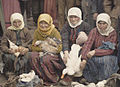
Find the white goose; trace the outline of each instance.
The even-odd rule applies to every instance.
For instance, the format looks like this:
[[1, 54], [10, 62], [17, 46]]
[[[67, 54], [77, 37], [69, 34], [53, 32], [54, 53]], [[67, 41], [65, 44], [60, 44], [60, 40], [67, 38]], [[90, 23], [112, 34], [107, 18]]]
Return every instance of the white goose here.
[[[80, 70], [81, 56], [79, 57], [78, 58], [79, 52], [81, 48], [79, 45], [75, 44], [74, 43], [71, 47], [71, 50], [69, 54], [69, 58], [67, 58], [66, 68], [62, 71], [62, 74], [61, 79], [63, 79], [65, 74], [77, 76], [75, 75], [79, 76], [77, 75], [78, 73], [80, 77], [82, 75], [82, 71]], [[60, 55], [61, 53], [61, 57], [63, 57], [63, 53], [61, 51]]]
[[[14, 49], [12, 50], [18, 49], [18, 46], [16, 45], [8, 39], [9, 44], [10, 48]], [[18, 52], [14, 53], [16, 57], [18, 57], [20, 53], [21, 52]]]

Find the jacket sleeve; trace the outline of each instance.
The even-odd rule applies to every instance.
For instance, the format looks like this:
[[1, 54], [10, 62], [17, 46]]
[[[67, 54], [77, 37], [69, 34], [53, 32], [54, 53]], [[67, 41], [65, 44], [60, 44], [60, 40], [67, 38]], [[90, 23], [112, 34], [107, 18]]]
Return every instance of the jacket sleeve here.
[[87, 54], [91, 49], [95, 39], [95, 32], [96, 34], [95, 29], [92, 29], [88, 36], [88, 39], [83, 46], [81, 54], [82, 54], [82, 59], [88, 60], [87, 59], [86, 54], [87, 56]]
[[8, 31], [6, 31], [3, 36], [1, 42], [1, 51], [5, 53], [9, 53], [9, 44], [7, 38], [8, 40], [8, 36], [10, 38]]
[[28, 30], [26, 27], [23, 31], [25, 38], [26, 38], [25, 41], [22, 45], [23, 46], [29, 48], [29, 50], [31, 50], [32, 38], [32, 37], [29, 30]]
[[61, 41], [61, 43], [59, 45], [58, 43], [57, 50], [58, 48], [57, 53], [61, 53], [60, 52], [62, 49], [62, 45], [61, 36], [59, 32], [58, 32], [56, 28], [54, 32], [54, 37]]
[[68, 50], [69, 50], [69, 32], [67, 30], [67, 25], [68, 24], [64, 25], [63, 29], [61, 30], [62, 42], [63, 47], [63, 51]]
[[39, 46], [36, 46], [34, 45], [37, 40], [37, 32], [35, 30], [34, 35], [34, 39], [33, 39], [31, 48], [33, 52], [34, 51], [41, 52], [42, 50], [43, 49]]

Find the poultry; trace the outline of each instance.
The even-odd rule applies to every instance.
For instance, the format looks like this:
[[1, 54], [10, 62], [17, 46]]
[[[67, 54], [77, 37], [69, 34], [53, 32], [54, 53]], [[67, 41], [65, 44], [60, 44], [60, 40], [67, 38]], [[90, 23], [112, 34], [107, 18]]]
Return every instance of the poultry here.
[[[69, 54], [69, 58], [67, 58], [66, 68], [64, 70], [63, 68], [61, 79], [63, 79], [65, 74], [76, 76], [74, 75], [79, 73], [79, 76], [82, 76], [82, 71], [80, 70], [81, 56], [81, 54], [78, 58], [79, 52], [81, 48], [79, 45], [75, 44], [74, 43], [71, 47], [71, 50]], [[60, 55], [61, 53], [61, 55], [63, 59], [63, 54], [61, 51]]]
[[[12, 47], [13, 50], [17, 50], [18, 48], [18, 46], [16, 45], [8, 39], [10, 50]], [[16, 57], [18, 57], [20, 53], [21, 52], [18, 52], [14, 53]]]

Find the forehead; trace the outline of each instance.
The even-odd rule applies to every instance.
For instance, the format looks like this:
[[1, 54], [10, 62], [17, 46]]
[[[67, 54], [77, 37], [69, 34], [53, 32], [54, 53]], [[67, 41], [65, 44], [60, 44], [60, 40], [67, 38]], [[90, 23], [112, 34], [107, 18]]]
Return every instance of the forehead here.
[[21, 22], [21, 20], [20, 19], [16, 19], [12, 22]]
[[45, 21], [43, 20], [38, 23], [40, 23], [49, 24]]
[[108, 24], [104, 21], [98, 21], [98, 24]]
[[71, 15], [69, 17], [71, 18], [76, 17], [74, 18], [79, 18], [79, 17], [75, 15]]

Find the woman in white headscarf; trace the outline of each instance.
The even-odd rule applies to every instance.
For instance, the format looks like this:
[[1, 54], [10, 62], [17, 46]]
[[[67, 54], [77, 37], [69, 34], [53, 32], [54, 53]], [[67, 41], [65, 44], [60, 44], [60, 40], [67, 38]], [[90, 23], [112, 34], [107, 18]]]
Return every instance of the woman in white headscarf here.
[[109, 15], [105, 13], [102, 13], [97, 16], [96, 26], [98, 26], [90, 31], [92, 32], [89, 33], [88, 39], [85, 43], [82, 49], [82, 58], [85, 62], [84, 61], [84, 65], [82, 65], [84, 69], [83, 75], [87, 81], [91, 82], [95, 82], [97, 83], [99, 81], [104, 80], [110, 77], [111, 74], [112, 76], [112, 74], [117, 72], [118, 70], [118, 63], [117, 58], [114, 54], [115, 48], [116, 50], [117, 38], [117, 34], [115, 30], [111, 25], [110, 15], [109, 17]]
[[[4, 34], [4, 35], [1, 42], [2, 44], [1, 49], [3, 53], [2, 57], [3, 59], [4, 64], [5, 62], [4, 71], [3, 69], [4, 73], [9, 72], [14, 72], [14, 71], [18, 74], [23, 73], [20, 70], [21, 67], [22, 69], [24, 65], [20, 64], [21, 65], [16, 65], [14, 62], [14, 61], [19, 62], [19, 60], [26, 59], [28, 59], [24, 56], [26, 55], [29, 50], [30, 52], [31, 47], [30, 46], [31, 39], [32, 41], [30, 33], [28, 29], [24, 27], [24, 23], [23, 16], [19, 13], [13, 13], [11, 16], [10, 20], [11, 22], [11, 26], [9, 27], [8, 28]], [[15, 44], [17, 46], [12, 46], [11, 43]], [[22, 62], [23, 64], [25, 63], [23, 62]], [[23, 71], [25, 71], [24, 69]]]
[[[64, 25], [62, 31], [61, 29], [61, 33], [63, 45], [64, 59], [63, 58], [64, 63], [66, 63], [68, 56], [68, 52], [69, 52], [72, 45], [73, 44], [77, 44], [81, 45], [87, 40], [87, 36], [90, 31], [90, 25], [82, 20], [82, 13], [80, 9], [76, 7], [73, 7], [68, 10], [68, 14], [67, 18], [68, 22]], [[83, 38], [80, 37], [82, 36]]]

